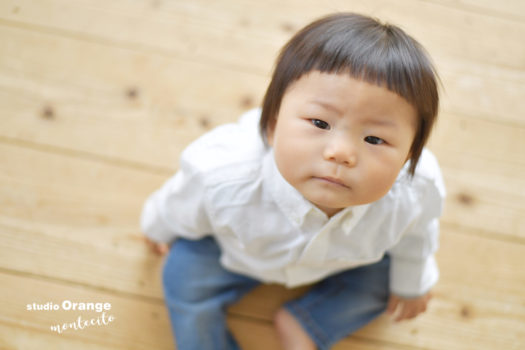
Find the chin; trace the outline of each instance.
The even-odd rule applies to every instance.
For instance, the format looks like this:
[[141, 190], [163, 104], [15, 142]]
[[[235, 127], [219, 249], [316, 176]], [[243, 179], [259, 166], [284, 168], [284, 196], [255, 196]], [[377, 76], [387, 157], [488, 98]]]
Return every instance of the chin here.
[[309, 201], [314, 204], [317, 207], [326, 213], [331, 212], [337, 212], [342, 210], [347, 207], [352, 206], [352, 204], [336, 202], [332, 201], [312, 200]]

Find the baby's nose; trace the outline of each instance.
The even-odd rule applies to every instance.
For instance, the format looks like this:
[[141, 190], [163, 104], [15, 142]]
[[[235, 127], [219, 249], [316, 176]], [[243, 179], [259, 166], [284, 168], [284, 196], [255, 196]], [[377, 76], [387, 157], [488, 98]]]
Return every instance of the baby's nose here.
[[356, 165], [357, 161], [357, 148], [351, 140], [339, 138], [335, 138], [326, 145], [324, 152], [324, 159], [331, 161], [347, 166], [352, 167]]

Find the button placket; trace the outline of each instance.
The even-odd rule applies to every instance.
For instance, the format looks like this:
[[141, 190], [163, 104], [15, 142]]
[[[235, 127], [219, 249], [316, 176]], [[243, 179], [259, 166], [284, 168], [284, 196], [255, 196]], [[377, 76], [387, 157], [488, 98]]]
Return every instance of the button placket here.
[[298, 262], [301, 263], [313, 263], [318, 264], [324, 261], [328, 248], [329, 243], [329, 239], [330, 233], [339, 220], [335, 221], [329, 221], [316, 235], [312, 237], [311, 241], [305, 247]]

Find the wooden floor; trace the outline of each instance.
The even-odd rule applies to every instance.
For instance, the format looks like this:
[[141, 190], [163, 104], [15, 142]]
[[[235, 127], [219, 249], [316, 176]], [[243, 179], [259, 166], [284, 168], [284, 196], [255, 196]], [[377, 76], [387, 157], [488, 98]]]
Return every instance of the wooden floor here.
[[[186, 144], [210, 128], [237, 118], [241, 112], [260, 103], [277, 50], [297, 29], [319, 16], [333, 11], [350, 10], [370, 14], [400, 25], [424, 44], [434, 58], [445, 87], [439, 123], [430, 145], [442, 164], [448, 191], [438, 258], [442, 274], [429, 312], [412, 323], [393, 324], [384, 316], [334, 348], [338, 349], [377, 350], [495, 350], [525, 349], [525, 2], [519, 0], [398, 0], [394, 1], [224, 0], [111, 0], [0, 0], [0, 349], [170, 349], [174, 347], [159, 281], [162, 260], [146, 251], [137, 222], [144, 199], [177, 169], [178, 155]], [[244, 348], [257, 350], [278, 349], [269, 319], [282, 301], [300, 293], [271, 286], [255, 291], [231, 310], [230, 323]], [[63, 310], [70, 302], [111, 304], [107, 311]], [[76, 330], [52, 331], [51, 326], [79, 324], [78, 318], [96, 324]], [[33, 304], [55, 306], [60, 310], [28, 310]]]

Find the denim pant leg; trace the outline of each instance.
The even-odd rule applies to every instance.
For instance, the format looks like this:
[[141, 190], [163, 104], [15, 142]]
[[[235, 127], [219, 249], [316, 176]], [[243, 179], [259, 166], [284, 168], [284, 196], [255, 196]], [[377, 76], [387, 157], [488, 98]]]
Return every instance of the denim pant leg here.
[[303, 296], [284, 305], [286, 309], [292, 314], [320, 349], [325, 350], [330, 349], [336, 342], [360, 329], [385, 311], [389, 296], [389, 276], [390, 258], [386, 254], [382, 260], [376, 263], [344, 271], [328, 277], [317, 284]]
[[163, 273], [163, 283], [165, 297], [178, 350], [234, 350], [239, 348], [228, 329], [226, 323], [226, 306], [235, 302], [260, 283], [256, 280], [225, 270], [219, 262], [220, 250], [212, 236], [196, 241], [179, 239], [174, 243], [166, 260]]

